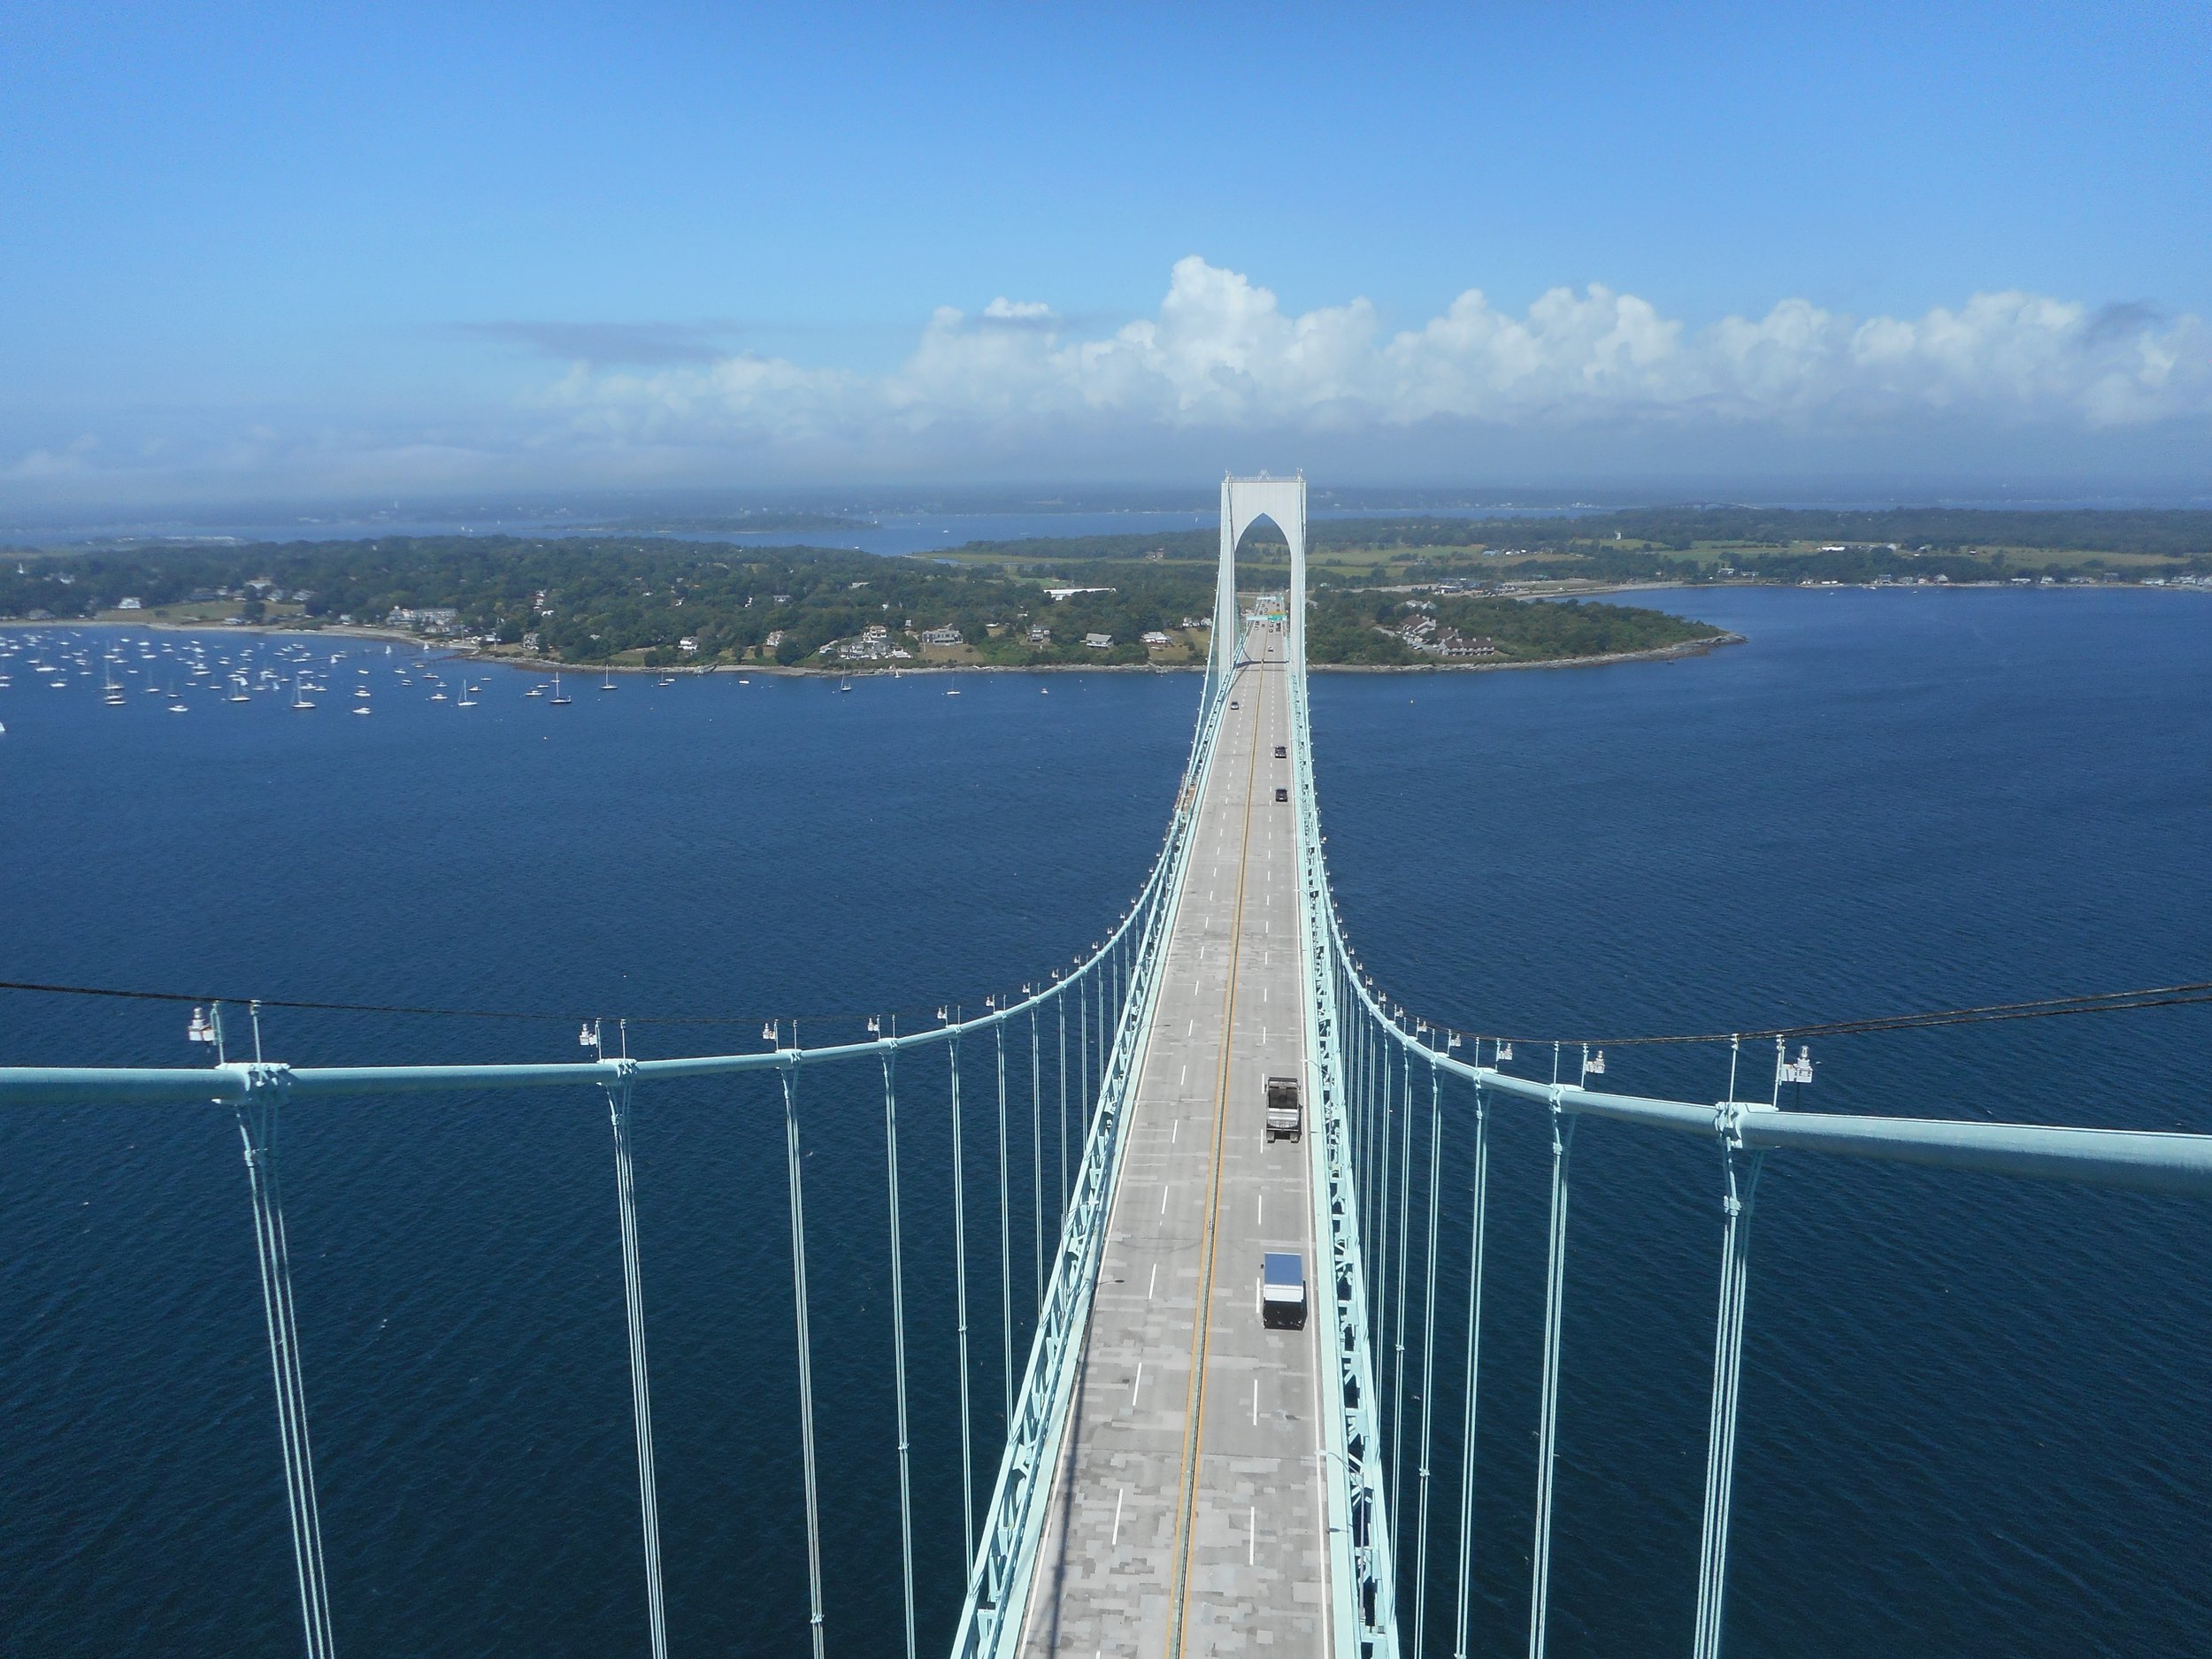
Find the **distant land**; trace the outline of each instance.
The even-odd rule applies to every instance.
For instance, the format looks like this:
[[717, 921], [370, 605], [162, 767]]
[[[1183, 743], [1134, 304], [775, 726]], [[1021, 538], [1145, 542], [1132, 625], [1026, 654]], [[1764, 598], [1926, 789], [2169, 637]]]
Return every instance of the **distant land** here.
[[[627, 534], [450, 535], [24, 553], [0, 565], [0, 618], [26, 621], [102, 618], [172, 626], [334, 626], [446, 640], [513, 659], [653, 668], [757, 664], [849, 672], [910, 665], [1173, 667], [1203, 661], [1218, 534], [1212, 530], [972, 542], [927, 557], [887, 557], [845, 549], [685, 541], [680, 533], [769, 527], [765, 512], [635, 524]], [[1308, 528], [1316, 606], [1309, 638], [1316, 664], [1365, 667], [1515, 665], [1702, 649], [1730, 636], [1655, 610], [1591, 603], [1588, 595], [1636, 588], [1740, 583], [2150, 585], [2212, 588], [2212, 511], [1909, 509], [1857, 511], [1693, 505], [1492, 519], [1417, 516], [1312, 520]], [[1239, 549], [1248, 588], [1286, 584], [1286, 544], [1263, 524]]]
[[660, 534], [782, 534], [876, 528], [873, 519], [832, 512], [765, 509], [747, 509], [730, 512], [697, 514], [635, 515], [578, 525], [569, 534], [621, 533]]

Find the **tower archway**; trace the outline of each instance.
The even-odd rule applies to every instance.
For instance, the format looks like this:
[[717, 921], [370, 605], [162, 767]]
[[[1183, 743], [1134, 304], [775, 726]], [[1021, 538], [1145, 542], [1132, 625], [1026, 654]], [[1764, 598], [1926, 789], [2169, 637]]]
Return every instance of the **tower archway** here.
[[1220, 555], [1208, 671], [1208, 702], [1225, 687], [1238, 661], [1242, 629], [1237, 597], [1236, 549], [1248, 529], [1262, 518], [1271, 521], [1283, 535], [1289, 548], [1290, 586], [1287, 596], [1287, 645], [1294, 660], [1302, 660], [1305, 634], [1306, 557], [1306, 485], [1302, 472], [1288, 479], [1224, 477], [1220, 511]]

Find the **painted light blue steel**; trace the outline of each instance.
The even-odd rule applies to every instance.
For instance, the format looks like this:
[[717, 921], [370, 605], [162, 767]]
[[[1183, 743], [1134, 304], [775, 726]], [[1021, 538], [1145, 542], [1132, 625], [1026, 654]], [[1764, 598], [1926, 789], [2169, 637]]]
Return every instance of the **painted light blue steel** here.
[[1399, 1652], [1394, 1555], [1383, 1479], [1382, 1440], [1371, 1338], [1367, 1245], [1362, 1232], [1363, 1213], [1382, 1214], [1364, 1201], [1348, 1074], [1350, 1030], [1340, 993], [1348, 983], [1324, 859], [1313, 774], [1305, 657], [1305, 565], [1301, 533], [1292, 562], [1292, 588], [1286, 618], [1299, 894], [1306, 1057], [1315, 1132], [1309, 1139], [1316, 1236], [1329, 1257], [1321, 1282], [1324, 1344], [1321, 1408], [1333, 1652], [1356, 1659], [1391, 1659]]
[[1186, 878], [1197, 810], [1211, 765], [1221, 699], [1217, 700], [1200, 733], [1189, 775], [1193, 781], [1179, 802], [1146, 926], [1136, 937], [1125, 1003], [1112, 1036], [1100, 1091], [1020, 1390], [951, 1651], [955, 1659], [1004, 1659], [1017, 1649], [1045, 1525], [1047, 1504], [1079, 1370], [1093, 1293], [1120, 1169], [1123, 1133], [1157, 1003], [1167, 949]]
[[[1399, 1651], [1394, 1562], [1372, 1351], [1386, 1254], [1363, 1229], [1388, 1230], [1388, 1105], [1394, 1048], [1408, 1087], [1414, 1060], [1476, 1085], [1476, 1262], [1481, 1261], [1482, 1102], [1499, 1095], [1545, 1108], [1558, 1131], [1546, 1371], [1546, 1466], [1555, 1425], [1556, 1328], [1563, 1280], [1566, 1153], [1580, 1117], [1717, 1137], [1728, 1181], [1695, 1653], [1718, 1655], [1747, 1275], [1750, 1187], [1764, 1152], [1796, 1151], [2194, 1197], [2212, 1197], [2212, 1136], [1961, 1120], [1781, 1111], [1764, 1102], [1694, 1102], [1618, 1094], [1519, 1077], [1420, 1042], [1372, 987], [1346, 941], [1329, 883], [1313, 775], [1304, 644], [1306, 575], [1302, 512], [1293, 540], [1289, 667], [1308, 1070], [1316, 1230], [1326, 1253], [1323, 1434], [1333, 1651], [1362, 1659], [1394, 1659]], [[280, 1103], [476, 1090], [596, 1086], [626, 1102], [635, 1087], [654, 1080], [778, 1071], [865, 1058], [887, 1068], [900, 1052], [992, 1032], [1056, 1002], [1064, 1064], [1066, 996], [1118, 1010], [1110, 1039], [1102, 1028], [1097, 1092], [1067, 1209], [1002, 1466], [986, 1515], [954, 1648], [955, 1657], [1007, 1655], [1018, 1639], [1119, 1166], [1122, 1130], [1159, 992], [1160, 972], [1183, 884], [1196, 809], [1245, 640], [1225, 534], [1225, 570], [1191, 757], [1163, 846], [1137, 902], [1091, 956], [1043, 990], [973, 1018], [855, 1043], [737, 1054], [528, 1064], [298, 1068], [256, 1061], [190, 1068], [0, 1067], [0, 1106], [225, 1104], [257, 1115]], [[309, 1506], [295, 1542], [320, 1554], [270, 1134], [248, 1129], [258, 1225], [280, 1242], [269, 1282], [271, 1339], [291, 1490]], [[310, 1653], [329, 1652], [328, 1603], [319, 1569], [303, 1566], [301, 1588]], [[1541, 1659], [1549, 1506], [1548, 1475], [1540, 1500], [1530, 1648]], [[1457, 1647], [1465, 1643], [1469, 1540], [1462, 1516]], [[1479, 1319], [1479, 1281], [1471, 1287], [1468, 1363], [1474, 1369]], [[651, 1479], [640, 1345], [641, 1475]], [[1407, 1199], [1406, 1143], [1401, 1139], [1400, 1207]]]

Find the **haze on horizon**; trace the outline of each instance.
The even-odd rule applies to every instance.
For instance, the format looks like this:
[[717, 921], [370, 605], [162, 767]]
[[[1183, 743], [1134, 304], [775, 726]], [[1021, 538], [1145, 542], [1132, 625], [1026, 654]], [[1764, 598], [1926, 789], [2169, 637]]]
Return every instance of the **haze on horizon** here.
[[563, 490], [1163, 481], [1296, 465], [1349, 485], [1939, 477], [2200, 496], [2212, 489], [2211, 12], [2197, 4], [1776, 8], [1408, 9], [1384, 15], [1298, 6], [1115, 10], [814, 8], [784, 17], [682, 5], [381, 9], [350, 18], [252, 5], [64, 5], [31, 0], [0, 43], [11, 97], [0, 289], [0, 511], [19, 518], [232, 500]]

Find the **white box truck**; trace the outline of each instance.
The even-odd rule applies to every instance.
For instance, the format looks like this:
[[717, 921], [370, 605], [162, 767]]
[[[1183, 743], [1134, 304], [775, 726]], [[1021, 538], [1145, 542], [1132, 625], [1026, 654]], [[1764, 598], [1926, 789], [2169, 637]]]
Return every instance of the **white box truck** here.
[[1264, 1326], [1299, 1329], [1305, 1325], [1307, 1316], [1307, 1299], [1302, 1258], [1294, 1253], [1266, 1251], [1263, 1256], [1261, 1284], [1261, 1310]]

